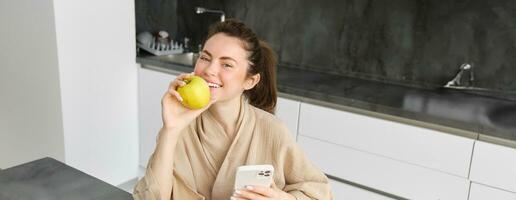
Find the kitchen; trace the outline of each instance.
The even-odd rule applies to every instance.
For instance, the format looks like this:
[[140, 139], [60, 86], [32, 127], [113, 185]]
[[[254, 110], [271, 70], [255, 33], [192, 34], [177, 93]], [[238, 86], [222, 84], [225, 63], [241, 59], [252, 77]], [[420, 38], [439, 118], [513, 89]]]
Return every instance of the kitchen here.
[[[196, 13], [196, 7], [224, 11], [226, 19], [235, 18], [242, 20], [255, 30], [259, 36], [271, 43], [279, 58], [277, 82], [279, 91], [277, 115], [286, 123], [297, 142], [316, 165], [330, 177], [335, 199], [514, 199], [516, 195], [516, 163], [511, 158], [516, 155], [516, 130], [514, 125], [516, 88], [512, 69], [514, 46], [514, 4], [510, 1], [485, 2], [481, 1], [464, 2], [454, 1], [443, 4], [415, 1], [378, 2], [374, 1], [317, 2], [233, 1], [215, 2], [171, 1], [122, 1], [100, 2], [32, 1], [2, 2], [2, 23], [6, 28], [2, 33], [2, 95], [0, 168], [4, 169], [44, 157], [52, 157], [114, 186], [126, 186], [142, 174], [161, 124], [159, 99], [170, 81], [179, 73], [192, 72], [189, 60], [178, 61], [195, 53], [155, 56], [141, 49], [136, 52], [138, 32], [166, 30], [170, 37], [182, 44], [188, 37], [190, 52], [197, 52], [209, 25], [221, 19], [219, 13]], [[38, 53], [27, 54], [27, 49], [38, 49]]]

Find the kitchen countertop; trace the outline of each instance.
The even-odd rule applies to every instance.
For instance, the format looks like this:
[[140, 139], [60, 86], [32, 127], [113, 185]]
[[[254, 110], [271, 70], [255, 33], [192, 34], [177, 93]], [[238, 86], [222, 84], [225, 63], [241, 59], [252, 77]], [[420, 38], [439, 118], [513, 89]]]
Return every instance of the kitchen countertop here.
[[[433, 124], [454, 129], [465, 130], [460, 135], [516, 148], [516, 99], [516, 95], [490, 96], [472, 92], [441, 88], [433, 90], [427, 89], [422, 89], [406, 86], [337, 75], [310, 71], [279, 65], [278, 67], [277, 82], [280, 95], [291, 99], [328, 106], [339, 109], [355, 108], [371, 113], [379, 113], [383, 116], [392, 116], [426, 124]], [[137, 57], [137, 62], [151, 69], [168, 73], [180, 73], [193, 71], [192, 65], [161, 59], [155, 56]]]
[[47, 157], [6, 169], [0, 171], [0, 199], [5, 200], [21, 200], [38, 199], [42, 200], [59, 199], [75, 199], [118, 200], [127, 200], [132, 199], [131, 194], [71, 167], [52, 158]]

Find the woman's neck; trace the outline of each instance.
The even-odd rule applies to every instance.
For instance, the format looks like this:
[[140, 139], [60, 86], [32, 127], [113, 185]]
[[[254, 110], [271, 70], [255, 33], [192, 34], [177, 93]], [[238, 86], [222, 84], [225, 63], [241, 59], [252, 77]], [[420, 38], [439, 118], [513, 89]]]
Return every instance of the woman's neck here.
[[212, 105], [208, 110], [214, 117], [218, 123], [220, 123], [229, 138], [233, 139], [235, 134], [240, 110], [241, 102], [241, 98], [235, 98], [228, 101], [222, 102], [218, 102]]

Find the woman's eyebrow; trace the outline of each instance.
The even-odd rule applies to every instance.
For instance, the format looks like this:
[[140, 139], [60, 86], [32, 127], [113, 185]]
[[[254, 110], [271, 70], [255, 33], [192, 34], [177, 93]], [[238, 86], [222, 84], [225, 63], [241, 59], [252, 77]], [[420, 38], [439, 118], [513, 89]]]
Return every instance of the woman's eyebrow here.
[[222, 57], [219, 59], [226, 60], [231, 60], [238, 64], [238, 62], [234, 59], [230, 57], [224, 56], [226, 57]]
[[206, 54], [211, 57], [212, 57], [211, 53], [210, 53], [206, 50], [202, 50], [202, 52]]
[[[238, 64], [237, 60], [232, 58], [228, 56], [225, 56], [220, 58], [222, 60], [231, 60]], [[202, 50], [202, 52], [206, 54], [210, 57], [213, 57], [211, 53], [210, 52], [206, 50]]]

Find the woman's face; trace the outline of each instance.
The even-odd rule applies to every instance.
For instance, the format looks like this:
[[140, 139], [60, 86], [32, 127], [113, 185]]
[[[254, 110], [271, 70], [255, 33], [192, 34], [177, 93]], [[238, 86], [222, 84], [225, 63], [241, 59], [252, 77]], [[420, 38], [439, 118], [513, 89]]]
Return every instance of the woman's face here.
[[195, 66], [194, 73], [207, 81], [209, 85], [212, 98], [217, 101], [227, 101], [241, 96], [244, 90], [251, 89], [259, 80], [259, 74], [255, 75], [251, 77], [247, 77], [247, 71], [250, 64], [248, 57], [249, 52], [243, 48], [243, 42], [237, 38], [228, 36], [222, 33], [218, 33], [209, 38], [206, 42], [202, 51], [200, 54]]

